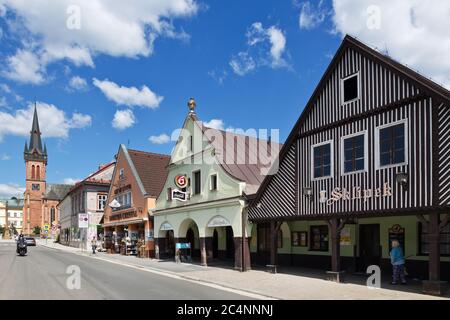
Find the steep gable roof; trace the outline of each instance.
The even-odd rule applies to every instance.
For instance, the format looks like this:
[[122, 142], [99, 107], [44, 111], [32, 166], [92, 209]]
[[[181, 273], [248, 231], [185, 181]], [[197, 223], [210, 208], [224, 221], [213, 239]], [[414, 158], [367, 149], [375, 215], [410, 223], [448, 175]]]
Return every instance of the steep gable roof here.
[[[202, 125], [202, 130], [205, 135], [213, 146], [215, 150], [215, 154], [218, 164], [224, 169], [226, 173], [238, 180], [246, 183], [245, 188], [245, 192], [247, 195], [256, 193], [264, 179], [278, 153], [282, 145], [278, 143], [259, 139], [254, 137], [241, 135], [226, 131], [207, 127]], [[214, 138], [219, 136], [223, 138], [220, 140]], [[262, 151], [262, 147], [268, 148]]]
[[144, 195], [156, 197], [160, 194], [166, 180], [168, 172], [167, 167], [170, 160], [170, 156], [166, 155], [141, 151], [137, 150], [127, 149], [123, 146], [124, 150], [129, 158], [133, 173], [138, 181], [138, 182], [143, 190]]
[[62, 184], [47, 184], [46, 189], [46, 191], [43, 198], [46, 199], [53, 200], [57, 200], [59, 201], [65, 198], [65, 197], [73, 186], [74, 185]]
[[[295, 141], [298, 135], [300, 129], [303, 123], [306, 119], [315, 102], [336, 66], [347, 49], [351, 48], [364, 55], [383, 66], [402, 76], [410, 82], [434, 98], [443, 102], [450, 103], [450, 91], [397, 61], [379, 52], [351, 36], [346, 35], [332, 60], [323, 75], [293, 128], [282, 148], [279, 155], [279, 163], [281, 163], [289, 151], [291, 146]], [[262, 183], [257, 195], [251, 199], [253, 203], [257, 203], [273, 176], [267, 176]]]

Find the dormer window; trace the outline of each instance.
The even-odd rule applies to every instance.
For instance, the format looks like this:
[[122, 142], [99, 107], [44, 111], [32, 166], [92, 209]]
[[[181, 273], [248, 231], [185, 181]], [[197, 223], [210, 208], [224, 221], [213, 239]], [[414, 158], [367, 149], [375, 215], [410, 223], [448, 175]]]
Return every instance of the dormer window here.
[[352, 75], [347, 77], [343, 79], [342, 78], [341, 85], [342, 103], [344, 104], [350, 102], [359, 98], [359, 83], [358, 74], [354, 74]]

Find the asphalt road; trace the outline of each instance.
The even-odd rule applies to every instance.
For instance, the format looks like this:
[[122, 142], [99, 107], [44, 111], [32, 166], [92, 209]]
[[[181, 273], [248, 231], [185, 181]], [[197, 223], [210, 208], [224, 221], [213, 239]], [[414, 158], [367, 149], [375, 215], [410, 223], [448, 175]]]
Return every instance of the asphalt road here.
[[[64, 300], [89, 299], [102, 300], [119, 299], [184, 300], [249, 299], [248, 297], [224, 290], [209, 287], [183, 280], [175, 279], [99, 260], [70, 253], [43, 247], [28, 247], [28, 256], [22, 257], [18, 256], [15, 251], [15, 243], [0, 242], [0, 299], [59, 299]], [[69, 289], [67, 285], [68, 278], [74, 275], [66, 273], [69, 266], [78, 266], [81, 274], [80, 289]], [[77, 281], [69, 281], [69, 284], [76, 285]]]

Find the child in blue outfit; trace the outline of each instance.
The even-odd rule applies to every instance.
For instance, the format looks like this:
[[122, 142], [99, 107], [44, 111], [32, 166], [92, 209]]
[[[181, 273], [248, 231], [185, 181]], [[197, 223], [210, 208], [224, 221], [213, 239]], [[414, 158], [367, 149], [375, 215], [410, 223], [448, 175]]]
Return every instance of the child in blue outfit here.
[[401, 284], [406, 284], [405, 273], [405, 267], [404, 269], [405, 261], [404, 254], [402, 248], [401, 248], [398, 240], [393, 240], [392, 243], [392, 248], [390, 254], [391, 259], [391, 263], [393, 267], [393, 280], [391, 284], [395, 285], [398, 284], [399, 280], [401, 281]]

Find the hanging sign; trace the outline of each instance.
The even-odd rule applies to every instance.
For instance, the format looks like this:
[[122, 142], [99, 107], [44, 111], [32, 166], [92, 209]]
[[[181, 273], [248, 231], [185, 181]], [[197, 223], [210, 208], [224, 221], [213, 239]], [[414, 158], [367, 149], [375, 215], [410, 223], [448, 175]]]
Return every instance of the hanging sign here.
[[172, 192], [172, 199], [174, 199], [180, 201], [187, 201], [188, 197], [188, 193], [186, 192], [181, 191], [176, 189], [173, 189]]
[[175, 176], [175, 184], [178, 188], [182, 188], [181, 189], [186, 187], [188, 183], [188, 179], [186, 175], [179, 175]]

